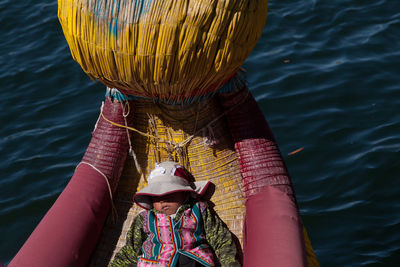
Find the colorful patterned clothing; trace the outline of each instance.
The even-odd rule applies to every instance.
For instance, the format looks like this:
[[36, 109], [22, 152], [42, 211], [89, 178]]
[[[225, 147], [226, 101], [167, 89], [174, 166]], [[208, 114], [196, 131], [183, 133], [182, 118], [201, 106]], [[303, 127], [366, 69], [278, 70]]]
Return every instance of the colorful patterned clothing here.
[[[228, 267], [237, 267], [241, 266], [237, 258], [237, 248], [229, 230], [215, 212], [204, 203], [191, 200], [179, 208], [174, 219], [155, 210], [141, 212], [134, 220], [127, 236], [127, 243], [116, 255], [110, 267], [133, 266], [169, 266], [174, 267], [177, 263], [177, 257], [182, 254], [196, 260], [205, 266], [211, 266], [214, 264], [218, 266]], [[214, 252], [216, 257], [212, 257]], [[141, 265], [146, 262], [147, 265]]]

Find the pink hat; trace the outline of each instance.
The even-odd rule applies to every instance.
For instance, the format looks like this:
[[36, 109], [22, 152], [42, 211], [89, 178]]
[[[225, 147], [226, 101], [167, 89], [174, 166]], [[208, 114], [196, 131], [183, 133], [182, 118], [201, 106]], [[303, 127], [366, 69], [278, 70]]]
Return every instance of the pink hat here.
[[161, 196], [172, 193], [185, 191], [193, 193], [197, 195], [203, 196], [211, 182], [205, 181], [191, 182], [191, 176], [182, 166], [175, 162], [167, 161], [165, 162], [157, 163], [147, 179], [148, 185], [135, 194], [134, 201], [141, 207], [147, 209], [152, 209], [152, 196]]

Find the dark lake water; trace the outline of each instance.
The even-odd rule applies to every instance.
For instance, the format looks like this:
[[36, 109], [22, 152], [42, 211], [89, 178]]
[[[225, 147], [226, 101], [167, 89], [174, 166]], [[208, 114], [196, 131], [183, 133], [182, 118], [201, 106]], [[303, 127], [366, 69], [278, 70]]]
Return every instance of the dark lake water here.
[[[244, 65], [250, 87], [274, 133], [291, 174], [304, 221], [314, 248], [322, 266], [400, 266], [400, 139], [400, 0], [270, 0], [269, 5], [269, 17], [262, 38]], [[0, 153], [0, 261], [7, 264], [17, 252], [66, 185], [86, 148], [104, 96], [104, 86], [89, 79], [72, 59], [57, 18], [57, 1], [11, 0], [0, 0], [0, 86], [2, 94], [0, 101]], [[301, 147], [305, 149], [291, 157], [287, 154]]]

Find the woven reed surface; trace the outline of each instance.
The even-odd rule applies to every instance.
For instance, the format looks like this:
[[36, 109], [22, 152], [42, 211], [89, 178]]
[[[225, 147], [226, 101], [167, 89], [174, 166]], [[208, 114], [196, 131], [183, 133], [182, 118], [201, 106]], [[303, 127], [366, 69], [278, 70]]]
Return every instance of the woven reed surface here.
[[[134, 101], [131, 106], [131, 112], [133, 112], [133, 127], [143, 132], [158, 136], [166, 140], [177, 142], [181, 142], [198, 130], [205, 128], [206, 130], [199, 132], [187, 146], [184, 153], [176, 153], [176, 151], [167, 152], [168, 145], [162, 142], [154, 142], [152, 139], [132, 132], [132, 144], [144, 176], [147, 176], [157, 161], [168, 160], [171, 156], [189, 169], [197, 181], [204, 180], [211, 180], [216, 186], [216, 190], [211, 200], [215, 205], [215, 210], [241, 242], [245, 208], [241, 173], [230, 133], [224, 116], [211, 125], [212, 132], [206, 125], [222, 113], [217, 100], [213, 99], [205, 104], [194, 105], [187, 109], [177, 106], [164, 106], [142, 101]], [[128, 156], [118, 188], [113, 200], [118, 211], [118, 219], [114, 223], [110, 215], [107, 221], [97, 248], [92, 258], [91, 266], [106, 266], [114, 254], [124, 245], [127, 232], [133, 219], [138, 213], [140, 209], [133, 205], [132, 198], [135, 192], [144, 186], [144, 179], [138, 171], [132, 158]], [[211, 144], [208, 147], [205, 143]]]
[[227, 114], [227, 118], [235, 144], [235, 148], [238, 153], [243, 177], [243, 181], [246, 197], [256, 194], [261, 191], [264, 186], [271, 185], [276, 186], [291, 196], [293, 201], [296, 203], [290, 178], [286, 167], [278, 146], [260, 108], [254, 98], [245, 86], [242, 90], [235, 94], [231, 94], [227, 95], [221, 94], [219, 98], [222, 105], [226, 109], [239, 104], [239, 106]]
[[172, 100], [177, 100], [205, 94], [216, 89], [242, 65], [261, 35], [266, 20], [268, 0], [165, 0], [161, 1], [145, 0], [122, 0], [118, 1], [104, 0], [58, 0], [58, 16], [66, 39], [70, 47], [72, 56], [89, 76], [100, 81], [108, 86], [124, 90], [130, 94]]
[[[113, 126], [100, 117], [96, 124], [95, 130], [93, 131], [91, 140], [82, 160], [82, 162], [91, 164], [103, 173], [108, 179], [112, 191], [114, 192], [117, 186], [128, 151], [129, 147], [127, 134], [125, 129]], [[109, 119], [120, 124], [124, 124], [123, 111], [123, 106], [118, 102], [112, 102], [110, 98], [106, 98], [103, 108], [103, 114]], [[128, 116], [127, 120], [132, 120], [132, 116]]]

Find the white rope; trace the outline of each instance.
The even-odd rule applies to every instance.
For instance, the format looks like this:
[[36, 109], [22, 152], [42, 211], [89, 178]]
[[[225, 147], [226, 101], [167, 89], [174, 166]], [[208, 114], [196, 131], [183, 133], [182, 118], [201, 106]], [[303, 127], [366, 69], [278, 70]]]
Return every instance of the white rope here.
[[[210, 126], [223, 117], [228, 113], [239, 106], [240, 105], [246, 100], [249, 93], [249, 91], [248, 91], [246, 96], [242, 98], [242, 100], [236, 104], [234, 105], [229, 109], [225, 111], [211, 121], [206, 125], [191, 135], [186, 139], [181, 142], [175, 143], [174, 141], [170, 140], [166, 140], [157, 136], [155, 136], [145, 133], [127, 125], [127, 123], [125, 115], [124, 114], [125, 121], [125, 125], [121, 125], [109, 120], [104, 116], [103, 111], [104, 101], [102, 106], [101, 107], [101, 115], [105, 120], [114, 125], [120, 127], [122, 127], [128, 130], [132, 130], [144, 136], [155, 139], [159, 142], [163, 142], [170, 145], [176, 151], [178, 151], [183, 147], [193, 140], [194, 137], [198, 134], [204, 131], [204, 129], [208, 129], [212, 127]], [[140, 171], [141, 171], [140, 167], [137, 163], [137, 160], [135, 160], [135, 164], [139, 172]], [[134, 154], [133, 150], [130, 146], [130, 154]], [[122, 112], [125, 114], [125, 111]], [[128, 103], [128, 107], [129, 109], [129, 105]], [[126, 114], [129, 114], [129, 110], [128, 113]], [[127, 139], [130, 140], [130, 138]], [[135, 156], [134, 159], [136, 158]]]
[[96, 167], [90, 163], [83, 161], [76, 166], [75, 171], [80, 165], [85, 164], [91, 167], [96, 171], [101, 174], [104, 178], [106, 182], [108, 189], [110, 197], [111, 203], [112, 213], [113, 219], [116, 219], [115, 216], [118, 217], [117, 211], [114, 205], [113, 200], [113, 195], [110, 183], [109, 184], [109, 180], [105, 174]]
[[[123, 116], [124, 120], [125, 128], [127, 135], [129, 146], [129, 154], [133, 159], [135, 166], [138, 172], [141, 177], [144, 177], [145, 182], [147, 182], [147, 180], [144, 175], [142, 171], [142, 169], [139, 163], [135, 152], [132, 145], [130, 133], [128, 127], [128, 125], [127, 118], [130, 113], [130, 108], [129, 101], [125, 101], [125, 102], [123, 105], [120, 101], [123, 112]], [[126, 113], [125, 110], [126, 106], [128, 109], [128, 111]]]
[[[101, 112], [98, 117], [93, 130], [92, 133], [97, 129], [98, 123], [102, 115], [101, 116]], [[101, 110], [103, 110], [104, 102], [105, 101], [102, 101]]]

